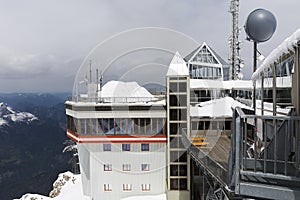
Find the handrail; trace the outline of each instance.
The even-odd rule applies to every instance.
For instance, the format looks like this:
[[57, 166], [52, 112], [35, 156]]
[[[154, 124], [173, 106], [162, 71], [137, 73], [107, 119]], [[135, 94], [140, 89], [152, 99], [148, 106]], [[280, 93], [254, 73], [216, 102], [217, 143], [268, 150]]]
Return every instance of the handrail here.
[[159, 101], [164, 99], [164, 96], [145, 97], [91, 97], [79, 96], [74, 95], [76, 96], [69, 96], [67, 99], [67, 101], [81, 102], [102, 103], [128, 103], [145, 102], [152, 102]]
[[182, 142], [184, 146], [188, 151], [188, 152], [194, 160], [203, 166], [208, 173], [209, 171], [210, 176], [214, 177], [224, 188], [227, 184], [227, 169], [226, 169], [212, 158], [205, 152], [201, 149], [196, 146], [191, 142], [186, 133], [186, 128], [183, 128], [181, 133], [182, 137]]

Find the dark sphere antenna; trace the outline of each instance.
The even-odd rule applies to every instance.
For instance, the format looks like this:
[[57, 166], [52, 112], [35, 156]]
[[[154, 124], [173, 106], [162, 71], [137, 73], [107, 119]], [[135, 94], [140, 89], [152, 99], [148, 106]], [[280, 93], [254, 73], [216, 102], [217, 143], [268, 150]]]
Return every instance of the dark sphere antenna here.
[[246, 23], [244, 27], [247, 35], [249, 38], [255, 42], [259, 43], [260, 42], [264, 42], [270, 39], [274, 33], [276, 29], [277, 24], [275, 16], [269, 11], [264, 9], [259, 8], [251, 12], [248, 17]]

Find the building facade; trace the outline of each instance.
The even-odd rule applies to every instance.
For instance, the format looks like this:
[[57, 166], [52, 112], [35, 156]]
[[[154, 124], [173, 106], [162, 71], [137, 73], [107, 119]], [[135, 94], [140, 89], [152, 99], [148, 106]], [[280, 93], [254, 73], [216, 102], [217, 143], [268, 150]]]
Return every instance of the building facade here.
[[[201, 46], [183, 59], [177, 51], [171, 61], [166, 76], [166, 94], [162, 96], [156, 96], [151, 94], [146, 90], [135, 83], [115, 82], [108, 82], [102, 87], [91, 81], [87, 85], [87, 94], [77, 94], [65, 103], [67, 119], [67, 136], [77, 143], [82, 178], [82, 182], [84, 194], [94, 200], [115, 199], [120, 199], [132, 196], [166, 194], [167, 199], [177, 200], [194, 199], [191, 190], [193, 180], [191, 176], [191, 160], [186, 148], [182, 142], [183, 134], [194, 137], [198, 137], [198, 133], [203, 133], [210, 129], [223, 130], [230, 136], [231, 120], [227, 118], [221, 122], [215, 119], [217, 126], [209, 125], [212, 118], [211, 114], [206, 115], [202, 113], [200, 118], [196, 116], [191, 116], [190, 112], [199, 103], [231, 95], [233, 88], [223, 81], [224, 71], [226, 63], [204, 42]], [[213, 92], [215, 88], [222, 93], [204, 98], [208, 90]], [[201, 144], [206, 144], [202, 136]], [[207, 86], [208, 82], [213, 88]], [[123, 92], [126, 87], [126, 94]], [[217, 88], [218, 84], [222, 86]]]

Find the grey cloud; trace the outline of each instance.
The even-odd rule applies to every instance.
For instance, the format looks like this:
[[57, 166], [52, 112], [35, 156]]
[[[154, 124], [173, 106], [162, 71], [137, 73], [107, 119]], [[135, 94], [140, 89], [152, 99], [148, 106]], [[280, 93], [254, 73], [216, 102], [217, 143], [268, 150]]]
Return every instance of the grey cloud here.
[[[0, 35], [0, 91], [10, 92], [21, 91], [40, 91], [71, 90], [76, 72], [86, 55], [99, 43], [112, 35], [131, 28], [154, 26], [173, 29], [185, 33], [201, 43], [205, 41], [214, 48], [226, 61], [229, 53], [228, 40], [230, 33], [230, 16], [228, 12], [230, 0], [153, 0], [149, 1], [131, 0], [94, 0], [88, 1], [80, 0], [76, 1], [70, 0], [63, 1], [57, 0], [43, 0], [13, 1], [5, 0], [0, 3], [0, 24], [1, 28]], [[298, 10], [300, 2], [295, 0], [271, 0], [249, 0], [240, 2], [240, 26], [242, 27], [249, 12], [259, 6], [271, 10], [277, 16], [278, 26], [276, 33], [270, 41], [259, 45], [260, 50], [265, 56], [286, 37], [298, 28]], [[244, 43], [242, 47], [241, 55], [245, 60], [246, 65], [244, 70], [245, 77], [250, 78], [252, 62], [252, 44], [244, 40], [245, 36], [242, 28], [241, 39]], [[118, 77], [112, 74], [108, 76]], [[113, 48], [107, 51], [114, 51]], [[184, 57], [186, 53], [182, 53]]]

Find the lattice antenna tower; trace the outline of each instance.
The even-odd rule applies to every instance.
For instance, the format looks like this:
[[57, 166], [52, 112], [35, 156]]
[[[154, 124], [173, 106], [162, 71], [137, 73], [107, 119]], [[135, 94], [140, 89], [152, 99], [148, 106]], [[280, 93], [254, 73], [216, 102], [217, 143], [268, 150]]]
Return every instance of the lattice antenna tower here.
[[231, 77], [229, 77], [233, 80], [241, 79], [242, 74], [240, 72], [242, 62], [243, 62], [241, 58], [240, 57], [239, 51], [240, 49], [241, 41], [239, 41], [239, 34], [240, 30], [239, 25], [239, 0], [231, 0], [229, 13], [230, 12], [232, 16], [232, 32], [229, 40], [230, 48], [230, 56], [229, 60], [231, 65], [231, 73], [230, 71]]

